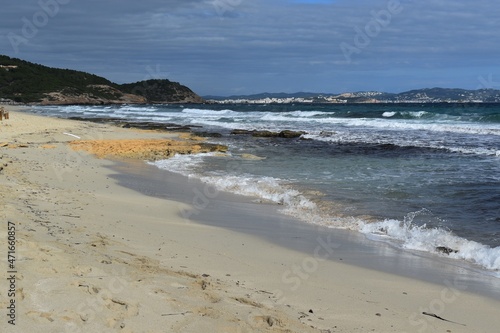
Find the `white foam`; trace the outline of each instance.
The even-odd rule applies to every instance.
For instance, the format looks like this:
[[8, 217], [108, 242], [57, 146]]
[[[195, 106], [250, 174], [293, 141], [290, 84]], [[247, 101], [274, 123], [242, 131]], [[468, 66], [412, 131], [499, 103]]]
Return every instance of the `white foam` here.
[[416, 216], [429, 213], [425, 210], [415, 212], [407, 215], [404, 221], [394, 220], [387, 220], [371, 223], [351, 217], [320, 216], [315, 203], [311, 201], [298, 191], [288, 186], [284, 180], [272, 177], [260, 177], [248, 174], [238, 175], [212, 173], [203, 175], [196, 172], [196, 167], [207, 157], [214, 157], [214, 152], [194, 155], [177, 155], [169, 159], [150, 163], [157, 167], [198, 179], [213, 186], [219, 191], [225, 191], [243, 195], [255, 197], [282, 205], [282, 212], [295, 217], [309, 223], [322, 225], [334, 228], [355, 230], [363, 233], [373, 240], [393, 243], [404, 249], [422, 251], [445, 255], [439, 252], [436, 248], [443, 247], [458, 251], [455, 253], [451, 252], [448, 256], [457, 259], [465, 260], [492, 271], [500, 271], [500, 247], [493, 248], [482, 244], [459, 237], [444, 229], [416, 225], [412, 223]]
[[363, 223], [360, 228], [361, 232], [369, 236], [369, 239], [387, 241], [389, 240], [405, 249], [422, 251], [446, 255], [436, 250], [440, 247], [444, 247], [458, 252], [452, 252], [447, 255], [452, 258], [466, 260], [487, 269], [496, 271], [500, 271], [500, 247], [492, 248], [486, 245], [459, 237], [455, 235], [451, 232], [440, 228], [429, 228], [412, 224], [411, 221], [385, 220], [386, 221], [371, 223]]
[[214, 152], [192, 155], [177, 155], [168, 159], [149, 163], [163, 169], [199, 179], [204, 182], [213, 185], [219, 191], [225, 191], [243, 195], [257, 197], [264, 200], [273, 202], [284, 206], [284, 209], [313, 209], [317, 206], [305, 197], [298, 191], [287, 186], [283, 180], [272, 177], [260, 177], [248, 174], [238, 175], [223, 174], [212, 173], [208, 175], [202, 175], [196, 172], [196, 167], [207, 157], [216, 156]]
[[298, 191], [290, 189], [283, 185], [283, 181], [279, 179], [271, 177], [257, 177], [250, 175], [232, 176], [208, 176], [200, 177], [201, 181], [214, 185], [220, 191], [226, 191], [243, 195], [256, 197], [282, 205], [286, 208], [297, 207], [309, 209], [313, 209], [316, 205], [308, 200]]
[[334, 112], [328, 111], [330, 112], [312, 111], [290, 111], [292, 112], [288, 112], [282, 113], [288, 115], [295, 117], [305, 118], [319, 116], [332, 116], [336, 113]]
[[416, 119], [424, 117], [424, 116], [429, 114], [428, 112], [424, 111], [395, 111], [389, 112], [391, 111], [385, 111], [387, 112], [383, 112], [382, 116], [386, 118], [390, 118], [396, 116], [396, 115], [407, 116], [410, 118], [416, 118]]
[[199, 153], [201, 154], [184, 155], [178, 154], [168, 159], [155, 161], [156, 162], [148, 162], [148, 163], [156, 166], [159, 168], [184, 175], [190, 177], [196, 177], [195, 169], [199, 164], [203, 162], [203, 158], [209, 156], [214, 156], [216, 153]]
[[398, 113], [396, 112], [385, 112], [381, 115], [384, 117], [385, 117], [389, 118], [394, 116]]
[[394, 137], [384, 138], [375, 136], [371, 137], [367, 135], [357, 135], [351, 132], [343, 130], [344, 131], [335, 131], [330, 134], [316, 131], [303, 135], [303, 138], [308, 139], [312, 139], [318, 141], [337, 143], [345, 143], [349, 142], [360, 143], [364, 142], [368, 143], [387, 144], [394, 144], [403, 147], [415, 147], [437, 149], [442, 150], [446, 150], [457, 153], [500, 157], [500, 151], [495, 147], [457, 147], [450, 145], [445, 145], [440, 141], [433, 142], [429, 140], [420, 140], [413, 137], [408, 140], [403, 137], [395, 138]]
[[410, 112], [408, 113], [417, 118], [420, 118], [424, 116], [429, 114], [428, 112], [424, 111], [419, 111], [415, 112]]
[[240, 113], [232, 110], [225, 109], [225, 110], [195, 109], [190, 108], [186, 108], [182, 110], [182, 113], [199, 116], [220, 116], [225, 115], [223, 116], [232, 115], [238, 114]]

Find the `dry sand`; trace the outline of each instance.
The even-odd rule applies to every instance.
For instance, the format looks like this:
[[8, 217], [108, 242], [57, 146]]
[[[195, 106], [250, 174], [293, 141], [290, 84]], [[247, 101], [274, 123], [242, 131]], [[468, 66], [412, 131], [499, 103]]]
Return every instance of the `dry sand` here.
[[[39, 117], [19, 112], [11, 112], [11, 118], [0, 123], [0, 164], [3, 169], [0, 173], [0, 244], [2, 280], [0, 284], [0, 332], [7, 332], [355, 332], [498, 332], [500, 302], [469, 293], [453, 281], [436, 285], [322, 259], [330, 252], [327, 242], [320, 247], [318, 256], [309, 256], [248, 235], [194, 223], [181, 217], [180, 211], [189, 207], [181, 203], [148, 197], [118, 185], [109, 177], [111, 161], [69, 148], [69, 143], [79, 139], [88, 140], [149, 139], [173, 139], [175, 135], [126, 129], [100, 124]], [[7, 251], [8, 222], [16, 228], [15, 297], [9, 296]], [[15, 326], [8, 323], [8, 305], [15, 299]], [[448, 322], [421, 312], [438, 315]]]

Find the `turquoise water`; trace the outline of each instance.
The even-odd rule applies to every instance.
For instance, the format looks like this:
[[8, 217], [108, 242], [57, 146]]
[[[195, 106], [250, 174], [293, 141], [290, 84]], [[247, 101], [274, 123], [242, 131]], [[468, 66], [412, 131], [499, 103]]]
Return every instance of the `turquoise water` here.
[[[209, 155], [181, 156], [155, 164], [160, 167], [202, 179], [222, 190], [251, 195], [281, 204], [285, 213], [301, 218], [306, 222], [356, 230], [375, 240], [391, 242], [403, 248], [437, 253], [436, 248], [445, 247], [454, 250], [449, 256], [475, 263], [492, 271], [500, 271], [500, 105], [367, 105], [255, 105], [137, 106], [105, 107], [71, 106], [38, 108], [37, 112], [61, 116], [108, 117], [203, 126], [202, 131], [215, 131], [224, 135], [216, 141], [230, 146], [230, 155], [225, 157]], [[256, 138], [246, 135], [231, 135], [230, 130], [235, 129], [299, 130], [308, 132], [299, 139]], [[252, 160], [245, 154], [251, 154], [261, 158]]]

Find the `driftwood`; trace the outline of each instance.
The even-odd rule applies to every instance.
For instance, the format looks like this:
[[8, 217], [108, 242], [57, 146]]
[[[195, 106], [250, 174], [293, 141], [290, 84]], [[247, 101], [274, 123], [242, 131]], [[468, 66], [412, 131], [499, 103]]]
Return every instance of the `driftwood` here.
[[443, 318], [433, 313], [423, 312], [422, 313], [423, 315], [427, 315], [428, 316], [433, 317], [440, 320], [452, 323], [464, 326], [466, 326], [467, 325], [463, 324], [449, 320]]

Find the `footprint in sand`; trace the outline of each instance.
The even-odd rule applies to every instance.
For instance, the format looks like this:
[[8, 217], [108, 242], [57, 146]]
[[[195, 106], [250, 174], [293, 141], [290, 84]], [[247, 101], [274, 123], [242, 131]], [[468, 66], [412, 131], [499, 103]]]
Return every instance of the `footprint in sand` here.
[[30, 311], [26, 313], [26, 315], [39, 323], [47, 323], [52, 322], [55, 320], [52, 318], [53, 314], [46, 312]]
[[75, 282], [74, 285], [76, 285], [80, 288], [81, 288], [87, 292], [91, 295], [95, 295], [99, 293], [101, 289], [101, 288], [95, 286], [91, 284], [88, 284], [84, 282]]
[[114, 328], [118, 327], [123, 329], [125, 326], [124, 320], [128, 318], [134, 317], [139, 315], [139, 304], [133, 304], [120, 300], [116, 298], [107, 299], [106, 307], [114, 314], [106, 320], [109, 327]]

